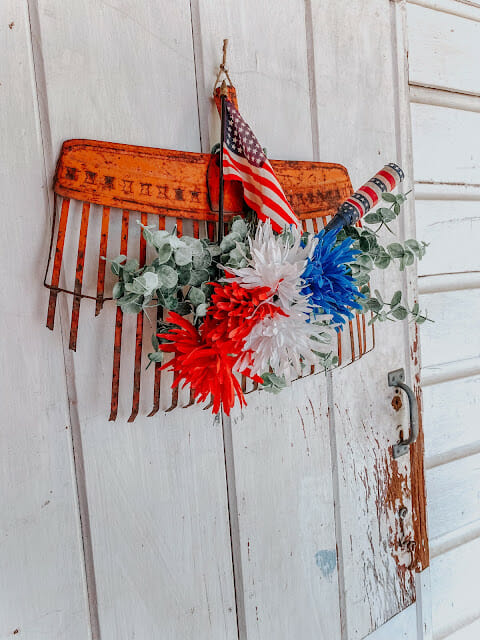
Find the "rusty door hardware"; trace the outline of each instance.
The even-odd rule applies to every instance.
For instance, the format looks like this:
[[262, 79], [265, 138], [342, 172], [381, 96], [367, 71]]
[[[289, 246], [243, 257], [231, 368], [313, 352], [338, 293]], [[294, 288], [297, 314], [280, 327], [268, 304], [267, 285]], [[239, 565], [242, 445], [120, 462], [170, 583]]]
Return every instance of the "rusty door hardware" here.
[[418, 415], [418, 407], [415, 395], [411, 388], [405, 383], [405, 373], [404, 369], [398, 369], [388, 373], [388, 386], [393, 387], [397, 387], [401, 389], [406, 393], [409, 403], [409, 424], [410, 434], [407, 439], [403, 439], [399, 442], [393, 445], [393, 458], [396, 459], [406, 454], [409, 450], [409, 446], [417, 440], [419, 426]]

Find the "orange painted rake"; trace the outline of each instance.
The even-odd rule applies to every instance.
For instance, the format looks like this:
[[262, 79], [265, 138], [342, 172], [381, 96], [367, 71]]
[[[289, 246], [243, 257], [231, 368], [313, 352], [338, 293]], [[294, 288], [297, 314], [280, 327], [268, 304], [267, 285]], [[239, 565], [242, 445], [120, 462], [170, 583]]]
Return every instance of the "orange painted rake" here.
[[[139, 212], [141, 224], [147, 225], [148, 215], [158, 216], [158, 229], [164, 229], [168, 219], [173, 219], [181, 236], [185, 222], [195, 237], [208, 236], [212, 241], [216, 236], [219, 190], [219, 169], [216, 155], [185, 152], [87, 140], [68, 140], [63, 145], [54, 180], [55, 208], [57, 212], [57, 199], [61, 199], [59, 219], [53, 223], [49, 265], [53, 260], [50, 282], [44, 284], [50, 289], [47, 320], [47, 327], [53, 330], [58, 292], [73, 294], [69, 347], [76, 351], [81, 299], [87, 298], [96, 300], [95, 315], [99, 314], [105, 302], [111, 300], [111, 292], [105, 293], [105, 275], [109, 229], [112, 217], [121, 215], [121, 232], [119, 253], [127, 256], [129, 231], [139, 235], [138, 256], [140, 266], [146, 263], [146, 243], [138, 226], [131, 224], [131, 213]], [[317, 233], [335, 213], [340, 203], [353, 192], [346, 168], [338, 164], [271, 160], [272, 165], [287, 197], [306, 230]], [[59, 287], [69, 212], [72, 201], [81, 201], [82, 207], [73, 290]], [[349, 325], [349, 331], [339, 335], [338, 354], [342, 366], [361, 356], [373, 347], [373, 332], [369, 339], [364, 316], [358, 316]], [[100, 239], [88, 238], [89, 243], [98, 242], [96, 294], [84, 292], [83, 283], [91, 205], [101, 205]], [[123, 319], [122, 310], [117, 306], [114, 339], [110, 420], [116, 420], [118, 409]], [[131, 420], [138, 415], [141, 383], [144, 313], [140, 312], [137, 317]], [[224, 201], [225, 225], [234, 216], [243, 214], [245, 209], [240, 182], [228, 181], [225, 185]], [[154, 371], [153, 408], [149, 415], [154, 415], [160, 408], [161, 366], [156, 362]], [[178, 388], [171, 392], [170, 411], [179, 404]], [[158, 308], [157, 321], [162, 319], [162, 310]]]

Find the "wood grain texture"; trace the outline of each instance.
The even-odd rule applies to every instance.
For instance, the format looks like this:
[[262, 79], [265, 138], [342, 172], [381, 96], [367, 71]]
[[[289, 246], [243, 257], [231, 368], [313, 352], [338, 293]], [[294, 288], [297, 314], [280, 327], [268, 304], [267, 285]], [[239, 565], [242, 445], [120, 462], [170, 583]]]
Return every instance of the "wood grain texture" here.
[[[391, 404], [392, 395], [387, 386], [387, 372], [402, 365], [409, 372], [408, 337], [403, 328], [379, 325], [375, 333], [375, 349], [354, 366], [332, 372], [333, 427], [337, 460], [337, 502], [339, 529], [337, 542], [342, 551], [341, 577], [345, 594], [342, 609], [344, 635], [348, 638], [362, 638], [412, 602], [415, 597], [414, 575], [404, 567], [412, 561], [398, 550], [398, 508], [402, 503], [411, 511], [410, 460], [392, 461], [390, 445], [398, 438], [398, 425], [405, 424], [405, 406], [397, 415]], [[348, 164], [354, 188], [365, 181], [372, 169], [389, 161], [403, 162], [395, 128], [402, 126], [396, 113], [399, 95], [391, 91], [397, 82], [397, 61], [394, 57], [395, 34], [388, 2], [332, 2], [312, 1], [314, 56], [316, 61], [315, 84], [320, 156]], [[374, 286], [387, 296], [396, 288], [406, 288], [405, 276], [375, 274]], [[364, 38], [373, 23], [382, 39]], [[401, 236], [403, 230], [396, 227], [394, 231]]]
[[471, 184], [480, 185], [480, 150], [476, 145], [472, 145], [472, 140], [477, 140], [480, 135], [480, 113], [463, 111], [456, 109], [420, 104], [411, 104], [414, 152], [414, 175], [417, 182], [452, 183], [459, 186]]
[[68, 408], [61, 334], [45, 331], [45, 313], [49, 293], [39, 285], [48, 250], [50, 224], [42, 143], [40, 132], [27, 3], [8, 0], [0, 4], [0, 45], [3, 67], [0, 89], [0, 132], [2, 143], [0, 147], [2, 211], [12, 219], [4, 224], [0, 240], [2, 260], [0, 278], [4, 299], [0, 321], [2, 377], [0, 451], [0, 637], [33, 640], [40, 638], [86, 640], [90, 638], [82, 545], [79, 530], [75, 476], [72, 469], [71, 425]]
[[422, 361], [424, 366], [428, 366], [476, 357], [480, 354], [480, 335], [472, 322], [472, 318], [478, 318], [480, 313], [480, 290], [476, 289], [468, 290], [450, 291], [420, 295], [420, 303], [423, 309], [427, 309], [429, 314], [436, 321], [432, 323], [426, 323], [422, 329]]
[[417, 200], [415, 206], [417, 217], [417, 236], [419, 240], [423, 240], [429, 244], [426, 254], [419, 264], [419, 275], [442, 273], [456, 273], [470, 271], [480, 271], [480, 255], [477, 249], [478, 239], [480, 235], [480, 202], [476, 201], [448, 200], [444, 201], [433, 199], [431, 200]]
[[[480, 57], [480, 22], [455, 16], [439, 11], [433, 11], [427, 8], [408, 4], [409, 65], [410, 69], [410, 82], [418, 84], [472, 94], [480, 94], [480, 68], [471, 62]], [[480, 7], [477, 11], [480, 20]]]
[[[480, 569], [480, 537], [434, 559], [431, 564], [433, 619], [434, 638], [445, 639], [462, 627], [471, 623], [480, 617], [480, 605], [476, 583], [478, 573]], [[467, 634], [466, 637], [473, 640], [476, 636]]]
[[427, 460], [433, 460], [448, 456], [448, 452], [468, 448], [477, 443], [480, 445], [480, 434], [478, 428], [478, 417], [480, 413], [480, 375], [459, 379], [425, 387], [424, 393], [425, 441]]
[[[296, 382], [290, 389], [275, 397], [259, 392], [247, 396], [248, 407], [242, 412], [235, 410], [226, 428], [231, 430], [233, 473], [228, 480], [235, 491], [238, 513], [232, 521], [238, 546], [235, 553], [240, 637], [252, 639], [276, 638], [286, 640], [293, 637], [340, 639], [339, 602], [334, 521], [325, 378], [320, 375]], [[230, 38], [228, 62], [237, 93], [240, 112], [273, 158], [312, 160], [304, 6], [300, 1], [285, 3], [280, 12], [272, 1], [219, 4], [201, 0], [196, 6], [195, 38], [196, 58], [200, 63], [196, 77], [204, 77], [205, 94], [199, 93], [199, 105], [208, 104], [210, 86], [219, 55], [218, 45], [226, 33]], [[206, 146], [215, 141], [218, 118], [214, 105], [202, 114], [202, 138]]]
[[480, 454], [460, 458], [447, 464], [439, 465], [427, 471], [426, 481], [429, 510], [429, 533], [431, 538], [437, 538], [476, 521], [480, 521]]
[[[196, 408], [164, 415], [164, 399], [156, 420], [139, 417], [133, 425], [126, 422], [131, 410], [136, 318], [124, 316], [117, 422], [108, 422], [105, 410], [109, 403], [115, 319], [115, 305], [107, 304], [98, 318], [94, 318], [94, 301], [83, 300], [78, 336], [78, 352], [70, 364], [69, 381], [76, 400], [84, 460], [98, 598], [98, 614], [102, 640], [140, 638], [221, 638], [237, 638], [226, 495], [223, 445], [220, 424], [208, 413]], [[57, 0], [40, 0], [39, 8], [52, 141], [55, 156], [64, 140], [74, 137], [111, 140], [131, 144], [200, 151], [189, 4], [184, 2], [168, 5], [151, 2], [136, 4], [121, 0], [102, 3], [91, 0], [77, 6]], [[87, 244], [84, 278], [85, 289], [96, 291], [99, 239], [101, 234], [102, 206], [92, 205], [88, 233], [97, 241]], [[111, 208], [109, 231], [109, 257], [115, 257], [120, 245], [121, 211]], [[153, 366], [140, 391], [140, 414], [147, 414], [152, 408]], [[130, 216], [128, 254], [138, 255], [140, 234], [136, 216]], [[145, 318], [143, 364], [150, 349], [151, 322]], [[70, 212], [73, 234], [78, 233], [79, 216], [76, 210]], [[66, 238], [64, 260], [72, 253]], [[106, 274], [105, 290], [112, 285]], [[72, 264], [65, 264], [65, 271], [70, 274]], [[161, 384], [172, 383], [166, 375]], [[49, 179], [55, 171], [51, 165]]]

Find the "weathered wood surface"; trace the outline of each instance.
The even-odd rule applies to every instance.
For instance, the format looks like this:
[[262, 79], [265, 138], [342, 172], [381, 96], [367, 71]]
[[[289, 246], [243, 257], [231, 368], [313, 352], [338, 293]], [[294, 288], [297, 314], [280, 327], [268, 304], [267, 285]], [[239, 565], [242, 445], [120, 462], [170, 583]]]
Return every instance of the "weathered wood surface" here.
[[429, 243], [427, 253], [419, 264], [419, 275], [450, 273], [456, 273], [480, 270], [480, 261], [478, 249], [478, 239], [480, 235], [480, 189], [479, 198], [474, 201], [464, 201], [453, 198], [445, 201], [436, 199], [434, 194], [430, 200], [417, 200], [415, 205], [417, 217], [417, 236], [419, 240], [424, 240]]
[[[480, 185], [480, 148], [471, 142], [480, 138], [480, 112], [466, 111], [422, 104], [411, 104], [413, 135], [415, 181], [422, 183], [443, 183], [459, 185]], [[352, 181], [354, 176], [351, 171]]]
[[480, 68], [474, 61], [480, 58], [480, 22], [466, 19], [462, 16], [457, 16], [440, 11], [434, 11], [425, 7], [410, 5], [408, 7], [410, 74], [410, 82], [417, 84], [470, 94], [480, 94]]
[[[106, 421], [105, 408], [109, 405], [115, 314], [113, 305], [106, 306], [98, 319], [94, 319], [95, 302], [82, 301], [78, 338], [79, 352], [72, 357], [67, 353], [68, 379], [77, 417], [76, 428], [82, 441], [98, 602], [96, 608], [102, 640], [164, 637], [237, 638], [221, 424], [207, 412], [192, 408], [151, 419], [139, 416], [133, 425], [126, 422], [132, 407], [132, 375], [120, 375], [118, 419], [114, 424]], [[76, 137], [108, 139], [124, 143], [200, 151], [190, 11], [186, 2], [166, 7], [163, 3], [147, 2], [133, 6], [131, 2], [100, 3], [93, 1], [68, 6], [59, 0], [39, 1], [40, 29], [45, 75], [52, 146], [55, 157], [65, 139]], [[90, 215], [83, 286], [96, 289], [102, 208], [94, 205]], [[124, 316], [121, 372], [134, 372], [136, 318]], [[112, 208], [108, 241], [108, 256], [119, 254], [122, 215]], [[146, 414], [152, 409], [153, 367], [140, 391], [140, 414]], [[69, 214], [73, 243], [66, 241], [64, 259], [76, 253], [79, 218], [78, 207]], [[139, 240], [138, 216], [130, 216], [128, 253], [138, 254]], [[146, 320], [143, 358], [150, 349], [151, 321]], [[55, 169], [53, 156], [49, 168], [50, 181]], [[72, 274], [72, 265], [65, 262], [65, 274]], [[168, 407], [161, 393], [161, 410]], [[168, 385], [168, 376], [163, 376], [161, 384]]]
[[480, 301], [478, 287], [480, 267], [478, 239], [480, 163], [475, 142], [480, 132], [480, 77], [474, 60], [478, 58], [480, 11], [479, 3], [424, 2], [425, 7], [408, 6], [410, 79], [415, 84], [438, 89], [419, 92], [418, 87], [412, 87], [412, 119], [419, 237], [430, 243], [426, 258], [420, 265], [421, 306], [426, 306], [435, 323], [422, 326], [422, 360], [425, 374], [424, 413], [429, 523], [433, 560], [431, 565], [433, 626], [434, 638], [454, 640], [477, 638], [480, 615], [475, 579], [478, 572], [480, 529], [478, 461], [480, 446], [478, 427], [478, 355], [480, 351], [477, 322]]
[[32, 55], [29, 16], [26, 3], [8, 0], [0, 4], [0, 46], [3, 67], [0, 88], [0, 165], [0, 188], [4, 221], [1, 237], [2, 268], [0, 274], [3, 301], [0, 321], [2, 377], [1, 390], [0, 477], [0, 638], [37, 638], [84, 640], [90, 637], [82, 542], [79, 532], [79, 520], [75, 474], [73, 470], [71, 422], [68, 408], [61, 334], [52, 334], [44, 330], [44, 316], [49, 294], [38, 285], [48, 247], [49, 209]]
[[[91, 623], [88, 631], [82, 569], [76, 566], [80, 543], [73, 482], [62, 466], [61, 485], [68, 508], [69, 528], [60, 547], [68, 558], [60, 583], [51, 563], [53, 589], [62, 603], [57, 635], [63, 637], [65, 624], [78, 624], [68, 637], [121, 640], [134, 637], [197, 638], [316, 638], [349, 640], [363, 637], [414, 600], [413, 576], [405, 567], [412, 557], [398, 549], [399, 525], [396, 513], [400, 504], [410, 506], [409, 458], [392, 463], [389, 447], [398, 437], [397, 424], [405, 424], [405, 408], [395, 414], [386, 382], [387, 371], [408, 362], [407, 332], [379, 330], [376, 350], [328, 379], [318, 376], [299, 381], [277, 398], [261, 393], [249, 397], [248, 409], [220, 422], [196, 407], [165, 414], [171, 375], [162, 375], [157, 418], [129, 423], [133, 364], [139, 353], [136, 318], [122, 317], [123, 346], [120, 363], [118, 422], [107, 423], [104, 410], [109, 401], [115, 319], [114, 305], [106, 305], [99, 319], [95, 319], [95, 302], [87, 299], [79, 310], [78, 354], [59, 353], [58, 337], [39, 333], [39, 344], [55, 344], [57, 352], [44, 351], [48, 370], [41, 383], [53, 385], [65, 359], [78, 485]], [[338, 2], [292, 0], [279, 10], [273, 1], [212, 3], [202, 0], [174, 4], [89, 1], [76, 5], [55, 0], [39, 0], [30, 4], [36, 58], [35, 79], [42, 104], [40, 125], [49, 185], [63, 140], [76, 137], [206, 153], [218, 138], [219, 119], [210, 98], [222, 37], [230, 36], [229, 66], [239, 93], [240, 110], [273, 158], [343, 162], [351, 171], [355, 187], [363, 183], [382, 163], [398, 159], [399, 96], [391, 91], [396, 82], [394, 15], [387, 0]], [[101, 204], [91, 204], [81, 289], [97, 295], [99, 241], [109, 257], [121, 252], [122, 209], [110, 207], [107, 239], [105, 213]], [[74, 289], [82, 210], [81, 203], [71, 200], [59, 287]], [[342, 353], [365, 350], [361, 326], [354, 325], [342, 334]], [[378, 638], [394, 631], [411, 638], [412, 607], [401, 620], [396, 618], [377, 633]], [[139, 391], [139, 413], [150, 412], [154, 372], [151, 367]], [[135, 256], [139, 250], [138, 214], [129, 216], [127, 252]], [[68, 337], [72, 304], [60, 295], [56, 321]], [[27, 209], [37, 223], [40, 186], [32, 187]], [[63, 532], [56, 519], [49, 533], [49, 544], [58, 549]], [[142, 351], [145, 359], [153, 319], [145, 318]], [[34, 410], [50, 417], [48, 426], [40, 422], [39, 439], [54, 422], [41, 403]], [[148, 214], [148, 223], [172, 227], [175, 221]], [[49, 616], [42, 618], [42, 631], [54, 638]], [[385, 38], [364, 38], [373, 23]], [[106, 269], [104, 291], [111, 291], [112, 275]], [[26, 595], [40, 590], [34, 574]], [[185, 220], [183, 232], [195, 233], [194, 222]], [[49, 230], [39, 229], [36, 236], [46, 242]], [[30, 123], [28, 142], [39, 134]], [[40, 400], [53, 397], [50, 385]], [[48, 477], [50, 466], [46, 461], [41, 476]], [[190, 399], [180, 391], [179, 405]], [[42, 314], [48, 296], [41, 296]], [[10, 561], [7, 576], [17, 568]], [[199, 233], [212, 233], [206, 224]], [[10, 245], [20, 251], [19, 239]], [[11, 611], [23, 613], [17, 603]], [[65, 588], [67, 579], [77, 586]]]
[[[235, 490], [237, 511], [236, 534], [238, 545], [236, 560], [240, 638], [262, 639], [267, 638], [340, 638], [340, 620], [335, 531], [325, 376], [319, 375], [295, 382], [291, 389], [275, 397], [262, 392], [248, 396], [248, 407], [242, 412], [234, 410], [231, 420], [224, 418], [224, 428], [232, 433], [232, 462], [228, 479], [231, 491]], [[269, 157], [313, 160], [308, 91], [307, 50], [303, 1], [286, 3], [281, 12], [273, 11], [271, 2], [225, 3], [221, 5], [202, 0], [198, 5], [198, 38], [196, 42], [196, 58], [203, 63], [196, 75], [205, 78], [204, 90], [199, 93], [200, 105], [208, 98], [209, 79], [218, 59], [218, 44], [226, 33], [230, 36], [229, 65], [237, 89], [240, 111], [267, 150]], [[218, 121], [217, 114], [212, 110], [210, 126], [207, 119], [202, 121], [202, 141]], [[210, 145], [216, 138], [212, 137], [203, 144]], [[295, 123], [294, 139], [290, 123]]]
[[[397, 425], [405, 423], [405, 406], [398, 415], [393, 409], [386, 378], [388, 371], [403, 365], [409, 373], [406, 336], [401, 327], [380, 327], [376, 328], [376, 349], [356, 365], [332, 374], [331, 402], [337, 466], [335, 470], [339, 529], [337, 542], [341, 551], [341, 588], [344, 593], [344, 630], [347, 638], [361, 638], [413, 601], [415, 597], [414, 579], [405, 566], [412, 560], [398, 549], [398, 508], [404, 504], [412, 512], [409, 459], [392, 461], [390, 448], [398, 436]], [[396, 37], [392, 16], [383, 2], [343, 3], [314, 2], [313, 7], [313, 53], [317, 62], [315, 77], [319, 153], [339, 162], [348, 155], [348, 165], [354, 187], [365, 180], [368, 166], [393, 160], [403, 162], [394, 131], [405, 124], [395, 118], [395, 106], [399, 98], [391, 88], [396, 82], [391, 75], [397, 64], [394, 44]], [[402, 276], [398, 277], [391, 273], [376, 275], [374, 285], [388, 296], [394, 289], [405, 286]], [[366, 39], [362, 36], [372, 23], [383, 36], [378, 40]], [[356, 389], [354, 394], [346, 394], [345, 389]]]

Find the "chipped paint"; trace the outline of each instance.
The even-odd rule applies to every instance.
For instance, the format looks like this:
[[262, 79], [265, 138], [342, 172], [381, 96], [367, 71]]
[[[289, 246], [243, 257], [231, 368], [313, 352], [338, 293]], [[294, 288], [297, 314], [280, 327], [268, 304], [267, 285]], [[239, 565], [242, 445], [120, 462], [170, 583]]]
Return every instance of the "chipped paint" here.
[[332, 575], [336, 567], [337, 561], [337, 555], [335, 550], [318, 550], [315, 555], [315, 560], [316, 564], [319, 568], [325, 578], [331, 578]]

